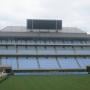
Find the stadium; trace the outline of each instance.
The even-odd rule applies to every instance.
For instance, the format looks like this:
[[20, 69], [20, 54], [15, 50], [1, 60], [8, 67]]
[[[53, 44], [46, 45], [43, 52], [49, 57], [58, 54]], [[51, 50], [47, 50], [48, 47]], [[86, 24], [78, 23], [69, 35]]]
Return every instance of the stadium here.
[[90, 83], [90, 74], [89, 76], [90, 70], [90, 35], [76, 27], [63, 27], [62, 22], [62, 20], [55, 20], [33, 19], [29, 19], [28, 18], [26, 27], [22, 26], [8, 26], [0, 31], [0, 89], [3, 90], [20, 90], [18, 89], [27, 90], [31, 90], [29, 89], [36, 90], [60, 90], [58, 89], [66, 90], [64, 89], [70, 90], [71, 87], [71, 90], [90, 90], [89, 81]]

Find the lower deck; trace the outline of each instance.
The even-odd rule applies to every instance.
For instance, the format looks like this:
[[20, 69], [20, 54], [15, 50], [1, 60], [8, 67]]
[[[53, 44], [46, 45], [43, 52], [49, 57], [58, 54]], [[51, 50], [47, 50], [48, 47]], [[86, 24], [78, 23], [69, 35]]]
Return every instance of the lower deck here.
[[44, 70], [42, 69], [49, 70], [56, 70], [71, 69], [86, 69], [87, 66], [90, 66], [90, 57], [56, 57], [58, 58], [54, 57], [38, 57], [40, 58], [34, 57], [17, 57], [19, 58], [13, 57], [2, 57], [0, 60], [0, 65], [2, 65], [6, 66], [4, 65], [12, 67], [13, 70]]

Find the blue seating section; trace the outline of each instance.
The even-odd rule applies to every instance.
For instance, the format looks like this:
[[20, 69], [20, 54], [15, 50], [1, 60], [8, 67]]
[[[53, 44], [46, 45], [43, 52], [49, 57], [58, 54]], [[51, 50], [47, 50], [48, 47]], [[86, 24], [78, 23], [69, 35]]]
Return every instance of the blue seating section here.
[[38, 65], [37, 60], [36, 58], [18, 58], [19, 65], [19, 69], [38, 69]]
[[51, 55], [55, 54], [55, 48], [53, 47], [37, 47], [37, 53], [38, 55], [42, 55], [47, 54], [45, 55], [49, 54]]
[[79, 65], [80, 63], [81, 68], [84, 68], [85, 70], [86, 66], [90, 66], [90, 58], [77, 58]]
[[[50, 39], [34, 40], [36, 39], [32, 40], [31, 39], [29, 40], [0, 40], [0, 64], [4, 65], [8, 65], [12, 67], [12, 69], [82, 69], [80, 68], [85, 69], [86, 67], [86, 66], [90, 65], [90, 56], [89, 58], [85, 58], [82, 56], [82, 58], [78, 57], [78, 55], [86, 55], [90, 55], [90, 42], [89, 40], [85, 41], [87, 40], [65, 40], [67, 41], [63, 40], [48, 40]], [[72, 56], [75, 55], [74, 57]], [[76, 46], [77, 45], [79, 46]], [[89, 46], [86, 46], [87, 45]], [[50, 56], [47, 56], [48, 55]], [[77, 58], [74, 58], [75, 57]]]
[[60, 47], [56, 47], [56, 51], [57, 55], [66, 55], [70, 54], [70, 55], [74, 54], [74, 51], [72, 47], [62, 47], [58, 46]]
[[9, 46], [8, 48], [4, 46], [0, 46], [0, 54], [16, 54], [16, 48], [13, 46]]
[[73, 58], [58, 58], [59, 64], [60, 64], [62, 69], [75, 69], [80, 68], [77, 63], [75, 59]]
[[90, 55], [90, 50], [78, 50], [74, 52], [77, 54], [86, 55]]
[[55, 58], [39, 58], [39, 62], [41, 70], [42, 69], [58, 69], [59, 67]]
[[41, 57], [37, 58], [33, 57], [27, 57], [29, 58], [21, 57], [17, 58], [13, 57], [6, 57], [8, 58], [2, 57], [0, 60], [1, 64], [4, 65], [8, 65], [12, 67], [14, 69], [40, 69], [38, 68], [43, 69], [82, 69], [80, 68], [84, 69], [87, 67], [85, 66], [90, 66], [90, 58], [78, 58], [80, 57], [76, 58], [72, 58], [66, 57], [68, 58], [62, 58], [60, 57], [56, 59], [57, 58], [51, 57], [53, 58], [49, 57]]
[[7, 65], [12, 67], [12, 69], [17, 69], [17, 63], [16, 58], [12, 57], [8, 58], [3, 57], [5, 58], [1, 58], [1, 61], [2, 65]]
[[25, 55], [29, 54], [33, 55], [31, 54], [36, 54], [36, 48], [32, 46], [26, 46], [28, 47], [23, 46], [19, 46], [17, 52], [19, 54], [25, 54]]
[[90, 43], [90, 41], [82, 40], [83, 41], [79, 40], [6, 40], [8, 41], [4, 40], [0, 40], [0, 44], [43, 44], [50, 45], [48, 44], [61, 45], [65, 45], [63, 44], [68, 45], [73, 44], [74, 45], [78, 45], [76, 44], [80, 45], [82, 44], [85, 45], [89, 45]]
[[7, 55], [17, 54], [24, 55], [22, 54], [27, 55], [89, 55], [90, 53], [90, 47], [83, 47], [83, 48], [79, 46], [77, 47], [63, 46], [65, 47], [61, 46], [16, 46], [18, 47], [12, 46], [0, 46], [0, 53], [1, 55], [6, 54], [4, 55], [8, 54]]
[[76, 55], [77, 54], [86, 55], [90, 55], [90, 47], [74, 47]]

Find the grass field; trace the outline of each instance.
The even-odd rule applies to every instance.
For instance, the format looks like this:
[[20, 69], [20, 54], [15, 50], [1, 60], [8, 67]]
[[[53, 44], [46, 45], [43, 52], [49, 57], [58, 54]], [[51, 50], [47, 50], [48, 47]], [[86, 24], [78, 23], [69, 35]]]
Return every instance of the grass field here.
[[1, 83], [0, 84], [0, 90], [90, 90], [90, 75], [83, 76], [75, 75], [77, 76], [73, 75], [69, 75], [67, 76], [13, 76]]

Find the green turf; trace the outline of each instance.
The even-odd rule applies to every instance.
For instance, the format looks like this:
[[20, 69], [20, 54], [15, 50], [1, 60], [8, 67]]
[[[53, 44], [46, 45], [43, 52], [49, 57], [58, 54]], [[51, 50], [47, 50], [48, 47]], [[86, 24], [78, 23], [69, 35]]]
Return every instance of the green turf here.
[[71, 76], [67, 75], [69, 76], [13, 76], [5, 81], [1, 83], [0, 84], [0, 90], [90, 90], [90, 75], [84, 76], [79, 76], [75, 75], [77, 76], [73, 75]]

